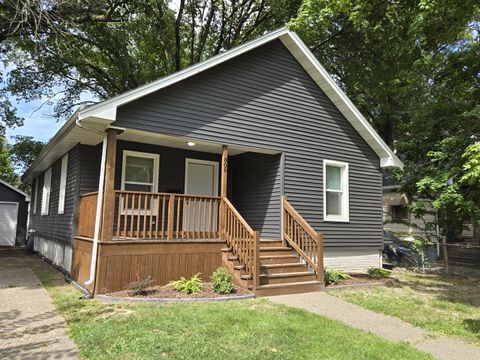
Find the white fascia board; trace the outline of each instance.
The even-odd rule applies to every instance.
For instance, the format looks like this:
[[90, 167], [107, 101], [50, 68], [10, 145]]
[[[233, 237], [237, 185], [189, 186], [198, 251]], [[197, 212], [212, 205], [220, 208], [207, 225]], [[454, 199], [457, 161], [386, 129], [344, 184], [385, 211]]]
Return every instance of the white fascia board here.
[[103, 118], [113, 122], [116, 118], [116, 108], [174, 84], [211, 68], [219, 64], [227, 61], [271, 41], [280, 37], [280, 36], [289, 32], [285, 27], [265, 35], [255, 40], [246, 43], [223, 53], [210, 58], [204, 61], [191, 66], [181, 71], [177, 72], [158, 80], [129, 91], [97, 104], [92, 105], [82, 110], [79, 114], [79, 121], [89, 118]]
[[373, 128], [347, 96], [340, 88], [299, 37], [294, 33], [289, 31], [279, 38], [281, 41], [330, 99], [336, 106], [339, 110], [377, 154], [380, 158], [381, 162], [381, 167], [398, 167], [402, 168], [403, 164]]

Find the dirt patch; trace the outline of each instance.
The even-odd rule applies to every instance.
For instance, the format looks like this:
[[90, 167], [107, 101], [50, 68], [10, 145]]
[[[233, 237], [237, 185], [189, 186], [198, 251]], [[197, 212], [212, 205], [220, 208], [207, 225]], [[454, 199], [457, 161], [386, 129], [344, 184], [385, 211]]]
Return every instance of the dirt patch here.
[[130, 290], [125, 290], [109, 293], [105, 295], [116, 297], [120, 297], [151, 298], [167, 298], [171, 299], [192, 298], [190, 299], [199, 298], [218, 298], [236, 296], [251, 295], [251, 292], [243, 288], [239, 287], [235, 287], [234, 292], [227, 294], [221, 294], [214, 292], [212, 288], [210, 283], [205, 283], [202, 291], [195, 294], [188, 294], [174, 290], [171, 286], [154, 286], [150, 287], [146, 290], [145, 295], [133, 296]]
[[376, 278], [366, 274], [348, 274], [352, 277], [350, 279], [342, 280], [336, 284], [331, 284], [326, 287], [328, 288], [332, 288], [349, 286], [364, 285], [370, 285], [385, 284], [388, 282], [392, 281], [392, 279], [388, 277], [389, 278]]

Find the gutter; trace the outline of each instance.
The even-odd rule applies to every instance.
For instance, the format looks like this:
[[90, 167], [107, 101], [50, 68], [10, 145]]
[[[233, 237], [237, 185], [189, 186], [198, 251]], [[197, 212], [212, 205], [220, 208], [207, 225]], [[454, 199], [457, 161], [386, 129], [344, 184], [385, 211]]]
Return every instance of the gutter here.
[[98, 192], [97, 197], [96, 214], [94, 231], [94, 235], [92, 247], [92, 251], [90, 271], [90, 278], [85, 283], [86, 287], [90, 285], [94, 282], [96, 273], [97, 256], [98, 252], [98, 241], [100, 234], [101, 215], [102, 213], [103, 197], [105, 177], [106, 151], [107, 149], [107, 135], [108, 134], [104, 133], [102, 148], [102, 152], [100, 174]]

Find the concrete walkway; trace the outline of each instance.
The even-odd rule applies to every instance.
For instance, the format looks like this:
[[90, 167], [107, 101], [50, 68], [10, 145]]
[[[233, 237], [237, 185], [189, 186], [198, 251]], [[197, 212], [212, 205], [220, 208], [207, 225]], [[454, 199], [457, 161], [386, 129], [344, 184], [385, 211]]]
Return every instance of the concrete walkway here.
[[78, 352], [76, 346], [66, 335], [64, 330], [65, 324], [64, 319], [57, 314], [49, 296], [32, 270], [33, 266], [41, 267], [47, 265], [35, 255], [27, 255], [23, 249], [0, 248], [0, 359], [18, 360], [35, 359], [78, 359]]
[[429, 353], [438, 359], [453, 360], [480, 360], [480, 348], [462, 341], [442, 336], [437, 336], [394, 317], [387, 316], [370, 311], [323, 292], [310, 293], [270, 297], [271, 301], [277, 303], [306, 310], [326, 317], [332, 319], [341, 321], [355, 328], [370, 332], [386, 339], [399, 342], [407, 342], [419, 350]]

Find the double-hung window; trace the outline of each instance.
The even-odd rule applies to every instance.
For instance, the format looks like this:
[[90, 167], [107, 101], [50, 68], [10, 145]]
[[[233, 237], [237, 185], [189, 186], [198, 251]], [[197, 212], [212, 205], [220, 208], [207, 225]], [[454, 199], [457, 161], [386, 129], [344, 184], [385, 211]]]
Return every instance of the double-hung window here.
[[68, 167], [68, 152], [67, 154], [63, 156], [61, 164], [61, 174], [59, 192], [58, 213], [59, 214], [64, 214], [65, 202], [66, 186]]
[[[158, 192], [159, 154], [146, 153], [126, 150], [123, 152], [122, 177], [121, 189], [126, 191], [147, 192]], [[157, 205], [156, 199], [150, 204], [148, 200], [146, 205], [143, 200], [139, 198], [134, 201], [129, 199], [127, 206], [127, 213], [132, 214], [143, 215], [150, 214], [150, 209], [155, 209]], [[121, 206], [122, 214], [125, 213], [125, 205], [122, 200]]]
[[49, 206], [50, 198], [51, 184], [52, 168], [49, 168], [44, 174], [44, 179], [42, 192], [41, 211], [41, 215], [48, 215], [49, 213]]
[[324, 221], [334, 221], [349, 222], [349, 176], [348, 163], [328, 160], [324, 160], [323, 167], [324, 191]]
[[158, 192], [158, 180], [159, 158], [158, 154], [147, 153], [125, 150], [123, 153], [122, 178], [122, 190], [146, 192]]

